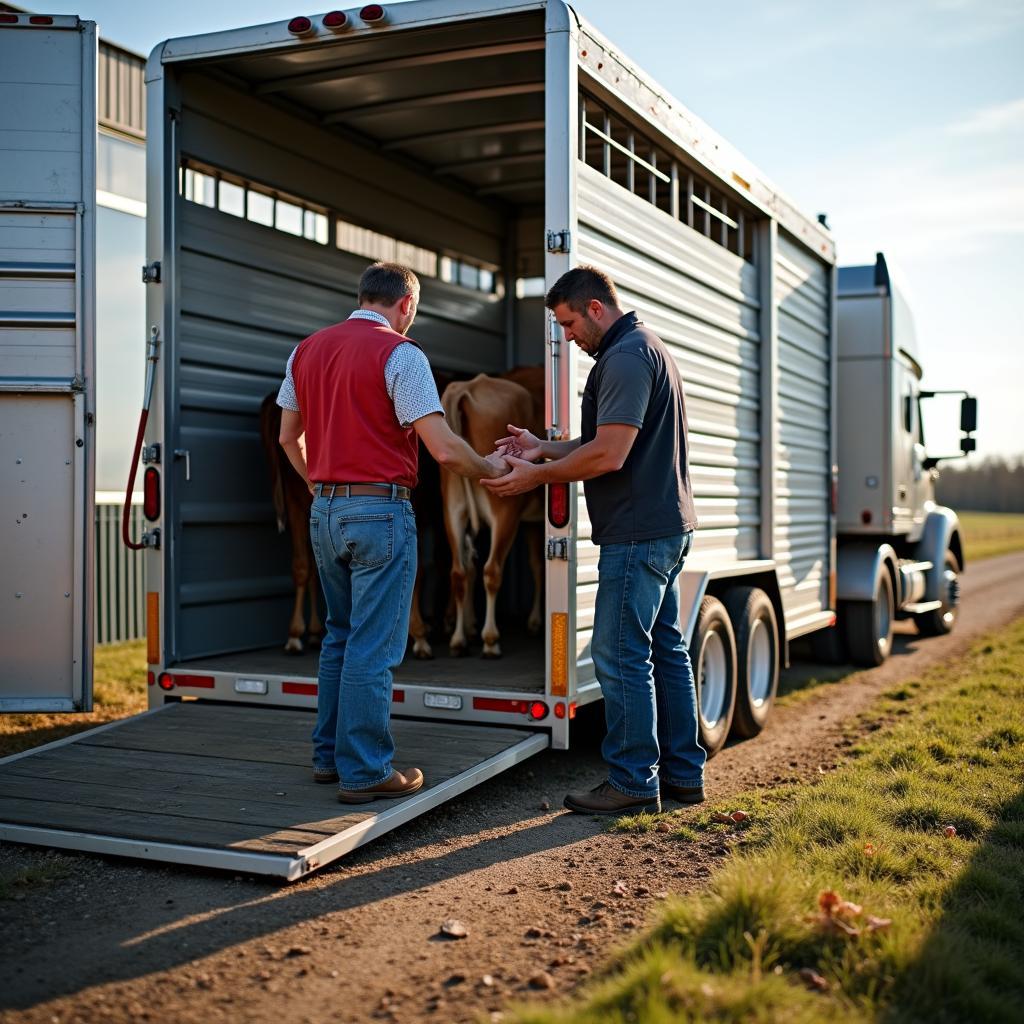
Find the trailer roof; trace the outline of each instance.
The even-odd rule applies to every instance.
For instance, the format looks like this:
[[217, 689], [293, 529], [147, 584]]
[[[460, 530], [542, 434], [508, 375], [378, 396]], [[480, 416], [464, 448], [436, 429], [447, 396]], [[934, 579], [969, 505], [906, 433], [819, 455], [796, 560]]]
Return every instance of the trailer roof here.
[[[385, 20], [371, 25], [361, 22], [357, 10], [348, 11], [345, 31], [334, 33], [322, 27], [322, 15], [310, 17], [313, 33], [298, 38], [284, 21], [168, 40], [154, 48], [147, 70], [147, 82], [161, 77], [163, 64], [216, 62], [218, 70], [257, 94], [318, 120], [324, 125], [431, 167], [435, 174], [455, 178], [479, 195], [495, 195], [521, 204], [542, 204], [544, 172], [544, 35], [555, 24], [580, 37], [577, 51], [582, 85], [596, 84], [669, 140], [695, 167], [707, 169], [735, 195], [771, 217], [826, 262], [835, 263], [834, 241], [826, 228], [800, 210], [747, 159], [632, 62], [562, 0], [413, 0], [385, 8]], [[375, 37], [383, 32], [393, 36], [384, 59]], [[423, 93], [423, 67], [430, 67], [430, 94]], [[397, 34], [413, 28], [421, 30], [400, 40]]]

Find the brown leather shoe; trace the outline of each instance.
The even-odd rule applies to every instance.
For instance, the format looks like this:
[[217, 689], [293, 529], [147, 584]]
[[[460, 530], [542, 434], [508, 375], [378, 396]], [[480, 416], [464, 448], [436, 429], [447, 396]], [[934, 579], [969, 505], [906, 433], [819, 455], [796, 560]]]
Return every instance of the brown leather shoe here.
[[642, 813], [659, 813], [661, 809], [660, 796], [656, 794], [650, 797], [638, 798], [622, 793], [606, 781], [587, 792], [567, 794], [564, 800], [564, 806], [571, 811], [578, 813], [615, 816], [627, 816]]
[[410, 768], [404, 773], [394, 770], [387, 780], [369, 789], [352, 790], [339, 787], [338, 794], [339, 801], [352, 804], [368, 803], [378, 799], [405, 797], [418, 791], [424, 784], [423, 772], [417, 768]]

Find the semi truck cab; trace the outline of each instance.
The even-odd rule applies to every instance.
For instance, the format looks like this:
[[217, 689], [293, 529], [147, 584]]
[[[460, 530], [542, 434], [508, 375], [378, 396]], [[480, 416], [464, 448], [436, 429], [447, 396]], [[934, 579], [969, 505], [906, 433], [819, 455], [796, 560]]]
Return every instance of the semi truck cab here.
[[[865, 666], [881, 664], [891, 649], [893, 620], [911, 617], [927, 636], [949, 632], [954, 624], [959, 593], [958, 576], [965, 566], [962, 537], [956, 512], [935, 503], [936, 464], [945, 456], [928, 454], [922, 419], [922, 403], [944, 392], [922, 390], [922, 363], [911, 310], [883, 254], [878, 253], [874, 265], [841, 267], [838, 272], [838, 452], [837, 565], [838, 635], [832, 635], [833, 653]], [[961, 455], [975, 448], [976, 399], [961, 391]]]

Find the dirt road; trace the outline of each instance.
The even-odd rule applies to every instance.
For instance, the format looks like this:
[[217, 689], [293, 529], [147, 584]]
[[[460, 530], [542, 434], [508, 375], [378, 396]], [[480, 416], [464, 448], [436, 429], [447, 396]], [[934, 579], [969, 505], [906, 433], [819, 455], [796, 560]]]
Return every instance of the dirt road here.
[[[308, 879], [287, 887], [250, 879], [85, 856], [71, 856], [68, 877], [25, 886], [14, 900], [0, 900], [0, 1020], [14, 1022], [116, 1021], [395, 1022], [496, 1020], [510, 1001], [567, 994], [637, 930], [664, 892], [699, 889], [728, 850], [715, 839], [697, 847], [654, 834], [648, 838], [605, 833], [600, 822], [560, 811], [565, 790], [593, 785], [603, 777], [595, 729], [570, 753], [547, 752]], [[783, 781], [811, 782], [840, 759], [855, 718], [879, 693], [935, 663], [956, 658], [981, 634], [1024, 614], [1024, 553], [979, 563], [965, 574], [961, 621], [950, 637], [921, 640], [911, 631], [900, 636], [890, 662], [871, 673], [835, 670], [806, 698], [776, 709], [766, 734], [726, 749], [709, 765], [709, 792], [714, 797]], [[55, 855], [9, 844], [0, 849], [0, 874], [55, 863]], [[798, 663], [785, 674], [783, 689], [791, 691], [823, 677], [820, 668]], [[439, 924], [449, 917], [465, 922], [469, 937], [454, 941], [438, 937]]]

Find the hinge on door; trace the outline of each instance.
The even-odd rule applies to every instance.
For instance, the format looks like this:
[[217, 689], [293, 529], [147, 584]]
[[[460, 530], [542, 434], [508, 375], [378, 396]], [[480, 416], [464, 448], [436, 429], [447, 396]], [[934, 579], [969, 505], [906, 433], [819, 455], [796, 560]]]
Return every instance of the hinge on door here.
[[548, 230], [546, 234], [546, 244], [547, 252], [552, 254], [569, 253], [571, 244], [571, 232], [567, 229], [557, 231], [553, 230]]
[[143, 265], [142, 270], [142, 281], [144, 284], [161, 282], [161, 265], [160, 261], [155, 261]]
[[159, 526], [151, 531], [144, 531], [141, 538], [141, 544], [143, 548], [160, 549], [160, 536], [161, 532]]
[[568, 561], [569, 554], [568, 541], [567, 537], [559, 536], [561, 537], [549, 537], [547, 541], [547, 560], [563, 560]]
[[161, 444], [158, 442], [150, 446], [144, 446], [142, 450], [142, 462], [144, 465], [153, 464], [160, 464], [161, 460]]

